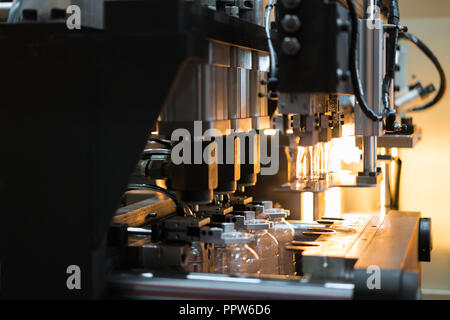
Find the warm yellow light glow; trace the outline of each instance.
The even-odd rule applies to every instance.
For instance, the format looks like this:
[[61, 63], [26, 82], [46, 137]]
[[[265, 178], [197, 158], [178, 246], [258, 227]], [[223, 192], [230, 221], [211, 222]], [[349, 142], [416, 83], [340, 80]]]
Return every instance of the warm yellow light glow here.
[[293, 129], [289, 129], [285, 132], [288, 134], [293, 134]]
[[297, 151], [296, 171], [296, 175], [297, 179], [301, 179], [303, 177], [303, 173], [305, 169], [304, 166], [303, 161], [303, 157], [305, 149], [304, 147], [300, 147], [300, 145], [297, 149], [298, 153]]
[[325, 193], [325, 216], [332, 217], [340, 217], [341, 215], [341, 192], [340, 188], [334, 188], [327, 190]]
[[[354, 124], [345, 124], [342, 129], [342, 137], [323, 144], [323, 153], [328, 163], [324, 165], [329, 173], [340, 172], [342, 167], [342, 162], [349, 164], [356, 164], [360, 163], [361, 155], [361, 150], [355, 146], [355, 138], [354, 134], [355, 130]], [[325, 191], [325, 206], [324, 215], [330, 217], [340, 217], [342, 212], [341, 193], [341, 188], [333, 188]], [[309, 192], [301, 193], [301, 204], [302, 220], [307, 221], [314, 221], [314, 211], [313, 194]], [[304, 147], [299, 147], [297, 158], [297, 178], [301, 179], [307, 171], [305, 167], [306, 163], [304, 155], [308, 150]]]
[[398, 149], [396, 148], [392, 148], [391, 151], [391, 155], [394, 157], [398, 157]]
[[342, 127], [342, 136], [345, 137], [354, 136], [355, 134], [355, 128], [354, 124], [348, 123], [349, 124], [344, 124]]
[[314, 221], [313, 204], [313, 193], [309, 192], [305, 192], [301, 193], [301, 204], [302, 220], [307, 222], [311, 222]]
[[380, 184], [380, 217], [381, 221], [385, 219], [384, 218], [386, 213], [385, 207], [386, 203], [386, 186], [384, 178], [385, 180], [386, 178], [386, 163], [383, 161], [379, 163], [383, 173], [383, 180]]
[[385, 204], [385, 192], [386, 190], [385, 186], [386, 172], [386, 166], [385, 162], [381, 162], [379, 163], [383, 173], [383, 180], [380, 184], [380, 208], [384, 208]]
[[328, 157], [329, 161], [328, 166], [330, 171], [340, 170], [341, 165], [341, 161], [347, 164], [352, 164], [360, 162], [361, 152], [362, 151], [355, 146], [354, 124], [345, 124], [342, 129], [342, 137], [337, 139], [333, 139], [330, 148]]
[[274, 129], [268, 129], [264, 130], [264, 135], [271, 136], [272, 136], [276, 134], [276, 130]]

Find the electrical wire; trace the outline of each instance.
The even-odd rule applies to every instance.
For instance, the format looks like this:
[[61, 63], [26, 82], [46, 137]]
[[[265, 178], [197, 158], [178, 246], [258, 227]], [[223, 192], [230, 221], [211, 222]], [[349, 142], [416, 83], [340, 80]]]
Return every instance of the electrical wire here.
[[399, 30], [398, 28], [400, 20], [400, 15], [399, 8], [397, 0], [390, 0], [389, 5], [388, 19], [388, 23], [393, 26], [388, 32], [389, 36], [389, 40], [387, 43], [386, 72], [385, 76], [383, 80], [382, 88], [383, 96], [383, 104], [387, 112], [390, 108], [390, 100], [391, 84], [395, 76], [396, 54], [397, 47], [398, 43], [399, 34]]
[[13, 2], [10, 10], [9, 13], [7, 21], [9, 23], [17, 23], [19, 22], [21, 18], [21, 14], [23, 5], [23, 0], [17, 0]]
[[385, 117], [387, 115], [386, 110], [380, 115], [367, 106], [368, 105], [364, 97], [359, 69], [358, 47], [359, 29], [359, 17], [353, 0], [347, 0], [347, 5], [349, 9], [350, 13], [351, 21], [351, 36], [350, 47], [349, 64], [351, 73], [351, 77], [354, 94], [359, 105], [364, 114], [370, 119], [374, 121], [382, 121]]
[[155, 142], [157, 143], [165, 146], [170, 149], [172, 148], [172, 145], [170, 141], [157, 138], [152, 138], [154, 137], [150, 138], [147, 140], [151, 142]]
[[445, 94], [447, 85], [446, 82], [446, 78], [445, 73], [437, 57], [433, 53], [422, 41], [412, 34], [405, 32], [400, 35], [400, 38], [407, 40], [416, 46], [429, 58], [436, 68], [439, 74], [440, 78], [440, 86], [435, 96], [432, 100], [425, 104], [411, 109], [408, 112], [422, 111], [430, 108], [439, 102]]
[[[151, 158], [153, 156], [170, 156], [170, 150], [168, 149], [144, 149], [144, 150], [142, 153], [142, 160], [146, 160]], [[164, 152], [167, 150], [169, 152]]]
[[[178, 201], [175, 195], [169, 192], [168, 190], [158, 186], [149, 184], [132, 184], [127, 187], [126, 191], [139, 190], [152, 190], [158, 192], [164, 193], [166, 195], [172, 200], [173, 200], [177, 208], [181, 208], [185, 215], [193, 217], [196, 217], [196, 215], [189, 207], [185, 205], [181, 205]], [[177, 212], [179, 212], [178, 209]]]
[[272, 41], [270, 30], [271, 23], [270, 21], [273, 8], [277, 0], [269, 0], [269, 1], [265, 8], [265, 31], [268, 45], [269, 49], [270, 59], [271, 64], [270, 71], [270, 77], [274, 80], [277, 76], [277, 57]]
[[168, 191], [168, 190], [158, 186], [149, 184], [132, 184], [127, 187], [126, 191], [139, 190], [151, 190], [163, 193], [175, 202], [175, 203], [178, 207], [180, 205], [175, 195], [174, 195]]

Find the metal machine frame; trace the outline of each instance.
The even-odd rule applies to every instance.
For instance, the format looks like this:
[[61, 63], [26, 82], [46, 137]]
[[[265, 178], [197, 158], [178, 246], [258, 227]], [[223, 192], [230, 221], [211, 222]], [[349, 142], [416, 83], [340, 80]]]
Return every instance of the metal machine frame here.
[[[420, 260], [425, 261], [431, 248], [429, 238], [430, 227], [423, 225], [418, 213], [390, 212], [385, 218], [344, 216], [342, 220], [325, 219], [311, 224], [293, 221], [298, 237], [292, 249], [297, 254], [299, 277], [263, 277], [218, 275], [186, 272], [186, 255], [189, 251], [189, 238], [201, 238], [200, 229], [211, 223], [218, 223], [231, 211], [255, 210], [260, 205], [240, 192], [256, 183], [260, 163], [240, 169], [241, 179], [233, 178], [232, 190], [238, 188], [237, 195], [230, 196], [230, 208], [216, 208], [220, 214], [206, 218], [180, 217], [179, 208], [168, 198], [146, 192], [145, 200], [120, 207], [120, 202], [148, 144], [149, 135], [156, 127], [168, 136], [177, 127], [189, 128], [192, 123], [170, 109], [182, 112], [185, 101], [180, 93], [191, 77], [196, 79], [195, 93], [212, 90], [202, 78], [224, 68], [248, 74], [249, 82], [261, 82], [261, 92], [250, 90], [248, 99], [265, 98], [264, 110], [231, 110], [219, 116], [211, 111], [211, 101], [225, 98], [226, 94], [192, 101], [195, 106], [203, 99], [207, 101], [198, 114], [205, 116], [209, 126], [223, 131], [228, 128], [268, 129], [277, 104], [277, 90], [281, 92], [280, 101], [289, 96], [304, 99], [306, 93], [319, 96], [308, 96], [309, 101], [324, 99], [335, 109], [324, 111], [312, 103], [310, 109], [297, 112], [289, 122], [309, 144], [338, 135], [342, 117], [334, 99], [335, 94], [352, 94], [348, 63], [349, 29], [347, 9], [338, 1], [306, 1], [301, 20], [314, 27], [298, 31], [305, 44], [299, 58], [280, 54], [280, 80], [277, 87], [266, 77], [267, 69], [261, 66], [269, 54], [266, 31], [262, 26], [184, 0], [164, 1], [105, 1], [75, 0], [86, 16], [81, 30], [71, 31], [66, 28], [64, 19], [56, 18], [51, 21], [0, 25], [0, 52], [5, 61], [0, 86], [6, 93], [0, 111], [0, 138], [4, 155], [1, 159], [0, 192], [3, 207], [0, 211], [0, 298], [26, 298], [91, 299], [109, 297], [118, 298], [256, 298], [273, 299], [322, 298], [342, 299], [361, 298], [417, 298], [420, 281]], [[377, 184], [376, 141], [382, 130], [380, 123], [373, 124], [356, 111], [360, 120], [357, 133], [365, 136], [362, 141], [365, 151], [365, 170], [354, 184], [367, 186]], [[206, 177], [206, 186], [185, 190], [186, 181], [180, 179], [172, 184], [180, 198], [198, 211], [211, 209], [199, 206], [205, 199], [209, 201], [220, 178], [210, 176], [217, 168], [199, 168], [198, 181]], [[342, 223], [355, 233], [340, 242], [340, 249], [334, 252], [326, 243], [335, 241], [326, 233]], [[367, 270], [372, 265], [381, 267], [382, 291], [366, 290]], [[80, 290], [69, 290], [66, 284], [70, 266], [76, 265], [83, 271]], [[323, 128], [312, 123], [318, 113], [323, 118], [333, 113], [334, 133], [325, 118]], [[282, 52], [285, 35], [281, 29], [272, 32], [278, 52]], [[294, 107], [288, 105], [286, 111], [281, 108], [284, 130]], [[304, 244], [305, 237], [328, 252], [316, 252]], [[194, 169], [171, 167], [175, 177]], [[129, 244], [133, 234], [145, 235], [146, 239]], [[227, 175], [235, 175], [234, 167], [223, 171]], [[193, 186], [197, 176], [191, 171], [189, 177]], [[304, 130], [312, 130], [311, 140], [307, 140]], [[261, 16], [250, 14], [247, 19], [261, 20]], [[247, 64], [244, 56], [251, 58], [253, 63]], [[313, 18], [308, 11], [318, 13]], [[248, 181], [241, 177], [247, 173]]]

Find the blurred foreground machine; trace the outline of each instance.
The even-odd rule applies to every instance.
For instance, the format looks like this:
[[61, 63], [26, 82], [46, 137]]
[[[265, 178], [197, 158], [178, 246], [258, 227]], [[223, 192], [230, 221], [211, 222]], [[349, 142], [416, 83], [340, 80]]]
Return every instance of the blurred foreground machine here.
[[[1, 83], [5, 94], [0, 112], [0, 135], [4, 152], [0, 173], [1, 221], [0, 228], [0, 298], [175, 298], [352, 299], [357, 298], [415, 299], [420, 297], [420, 263], [431, 259], [431, 222], [418, 213], [398, 211], [398, 200], [391, 196], [390, 180], [377, 165], [377, 160], [394, 162], [390, 148], [414, 147], [420, 133], [411, 120], [396, 113], [399, 104], [405, 105], [434, 91], [415, 84], [394, 104], [394, 71], [399, 64], [398, 34], [406, 30], [399, 24], [397, 1], [375, 2], [301, 0], [265, 1], [181, 1], [130, 1], [77, 0], [70, 3], [81, 7], [82, 29], [67, 30], [65, 8], [25, 7], [15, 23], [1, 24], [1, 55], [5, 63]], [[335, 217], [325, 216], [325, 191], [339, 187], [368, 188], [386, 184], [387, 211], [383, 214], [344, 214]], [[264, 263], [255, 253], [233, 266], [231, 250], [259, 251], [259, 247], [247, 250], [259, 229], [276, 230], [277, 224], [292, 233], [290, 239], [278, 237], [277, 275], [244, 268], [255, 260]], [[354, 124], [357, 144], [362, 147], [362, 170], [353, 174], [329, 168], [329, 144], [343, 136], [343, 124]], [[313, 221], [305, 221], [301, 193], [313, 193]], [[380, 156], [377, 147], [387, 148]], [[290, 213], [289, 224], [282, 220]]]

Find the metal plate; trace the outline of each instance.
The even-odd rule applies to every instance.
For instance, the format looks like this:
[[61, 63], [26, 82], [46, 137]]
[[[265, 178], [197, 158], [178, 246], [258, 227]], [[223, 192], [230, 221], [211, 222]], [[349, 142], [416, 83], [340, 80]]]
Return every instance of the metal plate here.
[[297, 246], [302, 249], [301, 258], [303, 273], [313, 279], [319, 279], [350, 280], [352, 276], [353, 265], [363, 253], [373, 234], [373, 229], [377, 229], [377, 216], [372, 214], [345, 214], [342, 221], [337, 221], [328, 227], [335, 232], [317, 232], [316, 239], [311, 241], [315, 246]]
[[[370, 243], [362, 255], [354, 266], [354, 281], [356, 288], [357, 298], [364, 299], [370, 298], [395, 299], [416, 299], [419, 297], [420, 275], [420, 265], [418, 257], [418, 230], [420, 213], [414, 212], [399, 212], [393, 211], [388, 214], [382, 224], [374, 235]], [[379, 281], [377, 287], [368, 288], [368, 283], [375, 284], [371, 280], [371, 276], [378, 274]]]
[[331, 188], [340, 187], [373, 187], [377, 185], [382, 179], [382, 174], [378, 174], [378, 177], [373, 177], [374, 181], [369, 181], [365, 182], [357, 177], [359, 176], [351, 174], [347, 171], [343, 171], [339, 172], [330, 173], [327, 181], [322, 180], [311, 182], [307, 185], [297, 182], [289, 182], [284, 184], [278, 188], [273, 189], [274, 192], [289, 192], [293, 193], [312, 192], [323, 192]]
[[[377, 138], [378, 148], [413, 148], [421, 140], [422, 136], [421, 132], [410, 135], [384, 135]], [[362, 146], [362, 136], [357, 136], [355, 140], [355, 144], [358, 148]]]
[[352, 299], [354, 284], [329, 281], [314, 283], [298, 277], [291, 279], [274, 278], [266, 279], [250, 277], [237, 277], [219, 274], [191, 273], [187, 275], [174, 277], [159, 277], [151, 273], [133, 273], [115, 275], [111, 280], [110, 285], [116, 295], [122, 298], [145, 299], [165, 299], [169, 298], [198, 299], [311, 299]]

